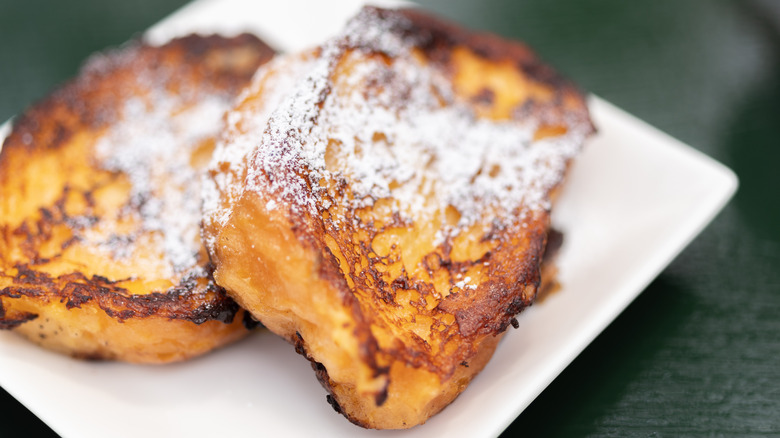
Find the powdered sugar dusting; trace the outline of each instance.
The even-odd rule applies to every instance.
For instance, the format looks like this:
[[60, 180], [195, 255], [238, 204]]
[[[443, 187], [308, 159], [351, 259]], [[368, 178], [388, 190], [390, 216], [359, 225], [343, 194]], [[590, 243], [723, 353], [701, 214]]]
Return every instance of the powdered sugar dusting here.
[[[235, 118], [256, 120], [254, 127], [233, 131], [221, 145], [227, 150], [235, 144], [243, 145], [228, 162], [249, 164], [242, 186], [246, 190], [272, 194], [294, 213], [318, 216], [332, 202], [346, 203], [353, 209], [372, 206], [378, 199], [392, 199], [394, 212], [409, 221], [424, 220], [453, 206], [461, 216], [456, 227], [444, 233], [450, 235], [481, 220], [486, 209], [508, 215], [549, 209], [549, 192], [561, 179], [569, 160], [577, 153], [591, 126], [570, 123], [567, 135], [533, 140], [540, 121], [529, 117], [497, 122], [478, 117], [468, 103], [457, 100], [450, 79], [437, 69], [424, 65], [411, 53], [417, 42], [403, 31], [409, 25], [400, 14], [381, 15], [368, 8], [348, 24], [343, 34], [321, 46], [320, 56], [305, 64], [305, 74], [276, 96], [284, 95], [273, 112], [256, 115], [239, 111]], [[335, 199], [323, 181], [349, 181], [349, 191]], [[268, 202], [267, 209], [279, 208], [279, 201]], [[392, 62], [369, 53], [386, 53]], [[335, 226], [344, 218], [332, 217]]]
[[[125, 174], [131, 185], [131, 197], [121, 214], [134, 216], [141, 224], [140, 231], [158, 234], [162, 251], [176, 273], [198, 264], [197, 255], [200, 249], [199, 229], [200, 217], [200, 175], [191, 162], [193, 152], [205, 141], [214, 137], [221, 125], [222, 116], [229, 106], [231, 100], [225, 97], [204, 96], [184, 108], [180, 97], [158, 90], [153, 94], [128, 99], [122, 109], [121, 120], [111, 126], [95, 145], [97, 163], [104, 169]], [[112, 241], [90, 242], [112, 251]], [[117, 259], [130, 254], [114, 254]], [[131, 238], [126, 244], [135, 244]]]
[[[299, 80], [303, 79], [313, 66], [313, 52], [294, 56], [283, 56], [275, 58], [258, 69], [251, 84], [236, 101], [241, 109], [227, 112], [227, 125], [218, 139], [209, 166], [210, 172], [202, 178], [203, 219], [205, 224], [224, 224], [229, 217], [230, 212], [229, 205], [238, 198], [243, 190], [246, 177], [246, 157], [257, 147], [271, 112], [280, 105]], [[244, 102], [250, 95], [262, 88], [262, 101]], [[207, 247], [213, 247], [215, 237], [207, 235], [203, 237]], [[273, 203], [269, 203], [268, 209], [276, 208]]]

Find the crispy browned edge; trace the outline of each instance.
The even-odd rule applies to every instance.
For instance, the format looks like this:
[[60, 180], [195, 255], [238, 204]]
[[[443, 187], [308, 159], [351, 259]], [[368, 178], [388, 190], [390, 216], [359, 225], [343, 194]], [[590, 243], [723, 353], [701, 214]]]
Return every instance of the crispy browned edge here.
[[[496, 62], [508, 62], [534, 81], [549, 86], [555, 95], [551, 101], [539, 102], [529, 99], [517, 112], [517, 117], [532, 116], [542, 121], [557, 124], [563, 121], [586, 124], [591, 132], [595, 132], [584, 97], [577, 87], [539, 59], [528, 47], [521, 43], [507, 40], [492, 34], [471, 32], [453, 23], [437, 18], [417, 9], [389, 10], [367, 7], [382, 18], [392, 18], [395, 14], [407, 19], [399, 28], [392, 30], [415, 40], [417, 46], [435, 67], [444, 71], [451, 71], [451, 56], [455, 47], [465, 47], [484, 59]], [[503, 284], [491, 289], [476, 302], [469, 302], [468, 294], [454, 294], [440, 304], [455, 315], [461, 336], [473, 340], [503, 334], [509, 325], [517, 326], [516, 315], [532, 304], [542, 279], [541, 264], [547, 245], [549, 226], [549, 216], [545, 214], [542, 220], [529, 225], [525, 238], [531, 255], [514, 272], [518, 285]], [[324, 243], [325, 228], [315, 225], [321, 218], [299, 218], [293, 221], [297, 235], [332, 262], [321, 262], [319, 276], [334, 285], [344, 283], [341, 289], [348, 290], [335, 257]], [[354, 333], [360, 340], [362, 358], [374, 371], [375, 375], [388, 374], [390, 369], [376, 362], [379, 347], [370, 330], [370, 323], [362, 316], [356, 297], [348, 293], [343, 295], [344, 303], [351, 307], [358, 323]], [[327, 399], [336, 411], [343, 414], [352, 422], [362, 427], [372, 427], [359, 419], [349, 416], [339, 405], [326, 368], [308, 354], [305, 340], [297, 333], [297, 338], [287, 339], [294, 344], [297, 352], [308, 359], [320, 382], [328, 393]], [[454, 374], [455, 367], [441, 367], [428, 362], [424, 354], [409, 355], [402, 351], [395, 351], [406, 363], [431, 369], [443, 377]], [[416, 289], [416, 285], [401, 278], [388, 285], [393, 295], [397, 289]], [[453, 356], [455, 366], [468, 366], [466, 359], [475, 357], [476, 353], [464, 358]], [[377, 282], [381, 281], [381, 274], [370, 264], [366, 270]], [[456, 261], [438, 259], [438, 263], [448, 265], [448, 270], [457, 271]], [[376, 394], [376, 404], [381, 407], [387, 396], [387, 386], [384, 392]], [[369, 52], [375, 52], [374, 47], [358, 47]], [[391, 222], [390, 226], [403, 226], [401, 222]], [[482, 259], [465, 263], [480, 263]], [[374, 297], [381, 302], [383, 297]]]
[[[452, 49], [459, 46], [468, 48], [482, 58], [495, 62], [509, 62], [528, 77], [536, 82], [549, 86], [555, 93], [555, 99], [541, 108], [531, 98], [521, 110], [520, 117], [535, 111], [568, 106], [567, 113], [576, 116], [579, 122], [588, 123], [594, 133], [595, 127], [590, 120], [589, 111], [583, 94], [576, 85], [557, 72], [554, 68], [540, 60], [528, 46], [520, 42], [506, 39], [491, 33], [470, 31], [457, 24], [438, 18], [418, 9], [384, 10], [376, 8], [379, 14], [400, 14], [413, 23], [413, 27], [402, 30], [418, 40], [418, 46], [432, 63], [445, 70], [449, 68]], [[554, 116], [562, 116], [557, 111]]]
[[[556, 229], [551, 228], [548, 238], [545, 244], [544, 252], [541, 261], [539, 278], [537, 282], [537, 294], [528, 306], [543, 299], [556, 292], [560, 286], [557, 280], [557, 257], [563, 244], [564, 234]], [[360, 419], [353, 417], [339, 405], [331, 379], [325, 366], [318, 362], [308, 354], [305, 342], [299, 333], [296, 333], [296, 338], [292, 341], [296, 352], [304, 357], [309, 361], [318, 381], [327, 392], [326, 401], [333, 408], [335, 412], [342, 415], [355, 425], [365, 428], [372, 428], [371, 424], [367, 424]], [[475, 366], [479, 372], [492, 355], [493, 351], [485, 351], [482, 356], [488, 356], [484, 358], [477, 358]], [[376, 404], [381, 407], [387, 396], [387, 388], [382, 393], [376, 395]], [[519, 328], [519, 322], [513, 316], [508, 323], [515, 328]], [[497, 331], [494, 335], [499, 337], [506, 331], [506, 326], [503, 330]], [[469, 367], [469, 363], [464, 361], [458, 365]], [[494, 344], [487, 348], [496, 348]], [[476, 373], [471, 375], [472, 379]], [[440, 407], [442, 410], [446, 405]]]
[[[234, 97], [250, 80], [258, 66], [270, 60], [274, 53], [273, 49], [253, 35], [245, 33], [231, 38], [214, 35], [191, 35], [175, 39], [158, 48], [136, 40], [114, 51], [95, 55], [86, 62], [77, 77], [64, 84], [41, 101], [33, 105], [14, 121], [12, 130], [0, 151], [0, 183], [14, 172], [7, 157], [22, 153], [32, 156], [36, 153], [63, 147], [72, 135], [82, 129], [97, 130], [114, 122], [118, 116], [117, 110], [125, 97], [120, 84], [140, 68], [152, 70], [162, 82], [161, 87], [174, 87], [195, 83], [201, 91], [215, 92]], [[26, 236], [26, 253], [30, 263], [14, 265], [19, 273], [13, 285], [0, 290], [0, 295], [14, 299], [25, 295], [38, 300], [63, 302], [69, 310], [88, 301], [96, 302], [107, 315], [120, 321], [154, 315], [164, 318], [185, 320], [200, 324], [213, 319], [230, 324], [240, 308], [212, 279], [203, 291], [195, 291], [198, 282], [187, 277], [170, 289], [145, 295], [131, 295], [115, 281], [96, 275], [89, 278], [78, 272], [53, 277], [34, 270], [35, 263], [46, 262], [35, 253], [36, 235], [44, 235], [54, 226], [69, 221], [63, 207], [65, 194], [63, 199], [50, 208], [41, 208], [41, 218], [32, 230], [24, 223], [18, 229], [1, 231]], [[6, 312], [0, 300], [0, 329], [12, 329], [25, 322], [37, 318], [34, 314], [21, 315], [13, 319], [6, 318]], [[222, 57], [232, 49], [250, 51], [250, 63], [235, 66]], [[246, 313], [243, 320], [248, 328], [256, 325]], [[88, 201], [90, 196], [88, 192], [83, 194]], [[214, 268], [209, 264], [209, 274]], [[190, 98], [197, 98], [196, 92]]]
[[[134, 40], [115, 50], [91, 56], [84, 64], [76, 77], [64, 83], [40, 101], [31, 106], [13, 122], [13, 126], [0, 151], [0, 177], [8, 171], [4, 156], [20, 148], [32, 153], [37, 149], [43, 150], [60, 148], [77, 130], [85, 128], [95, 130], [113, 123], [118, 116], [119, 103], [127, 97], [115, 81], [133, 75], [137, 69], [153, 69], [162, 82], [159, 87], [171, 87], [188, 83], [212, 87], [222, 93], [236, 95], [252, 76], [259, 65], [270, 60], [274, 53], [272, 49], [252, 34], [245, 33], [228, 39], [218, 35], [190, 35], [175, 39], [159, 48]], [[255, 65], [235, 70], [218, 62], [196, 62], [211, 52], [218, 56], [220, 51], [247, 48], [257, 52], [257, 61]], [[36, 141], [24, 142], [25, 136], [32, 136]]]

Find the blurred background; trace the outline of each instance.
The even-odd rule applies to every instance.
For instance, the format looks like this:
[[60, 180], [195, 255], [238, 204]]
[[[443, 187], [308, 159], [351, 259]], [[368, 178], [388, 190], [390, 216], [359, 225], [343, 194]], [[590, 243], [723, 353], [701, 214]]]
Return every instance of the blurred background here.
[[[546, 60], [589, 92], [594, 93], [732, 168], [740, 179], [740, 191], [713, 223], [646, 289], [634, 303], [575, 360], [505, 432], [505, 436], [780, 436], [780, 173], [776, 169], [780, 160], [780, 1], [668, 0], [629, 2], [622, 0], [578, 1], [522, 0], [421, 0], [423, 6], [466, 25], [527, 42]], [[120, 3], [97, 0], [0, 0], [0, 120], [8, 119], [73, 75], [89, 53], [125, 42], [187, 2], [180, 0], [126, 0]], [[57, 436], [6, 393], [0, 392], [0, 436]]]

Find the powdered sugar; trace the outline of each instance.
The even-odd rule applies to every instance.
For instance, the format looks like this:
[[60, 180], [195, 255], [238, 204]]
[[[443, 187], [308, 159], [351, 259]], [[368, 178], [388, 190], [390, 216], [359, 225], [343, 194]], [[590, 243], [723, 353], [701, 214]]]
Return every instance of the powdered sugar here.
[[[561, 179], [569, 159], [577, 153], [591, 126], [572, 124], [566, 135], [534, 141], [540, 121], [531, 117], [497, 121], [478, 117], [468, 103], [458, 100], [445, 73], [424, 64], [411, 53], [416, 42], [402, 31], [409, 26], [399, 14], [382, 17], [368, 8], [348, 24], [343, 34], [322, 46], [319, 57], [302, 62], [289, 57], [280, 63], [299, 63], [298, 78], [282, 90], [273, 90], [276, 110], [257, 114], [239, 109], [233, 118], [256, 121], [252, 126], [230, 131], [219, 148], [222, 163], [248, 168], [239, 186], [215, 186], [223, 191], [247, 190], [272, 194], [277, 200], [266, 204], [267, 209], [280, 208], [280, 200], [293, 213], [317, 216], [333, 202], [346, 203], [353, 209], [370, 206], [380, 199], [393, 199], [392, 209], [405, 221], [424, 220], [453, 206], [459, 214], [459, 224], [437, 237], [441, 240], [483, 219], [485, 210], [505, 216], [549, 209], [549, 192]], [[348, 181], [348, 192], [334, 195], [322, 181]], [[390, 62], [368, 53], [383, 53], [393, 58]], [[212, 211], [221, 211], [212, 192]], [[226, 154], [236, 144], [241, 145], [230, 158]], [[344, 218], [331, 217], [335, 227]], [[216, 220], [228, 219], [224, 209]]]
[[453, 288], [458, 289], [468, 289], [475, 290], [477, 286], [474, 284], [470, 283], [472, 279], [470, 279], [472, 278], [467, 276], [453, 284]]
[[[110, 127], [94, 146], [98, 164], [104, 169], [125, 174], [131, 185], [130, 201], [124, 208], [122, 215], [134, 215], [141, 225], [140, 231], [158, 234], [161, 240], [161, 249], [176, 273], [196, 265], [199, 248], [200, 198], [199, 175], [191, 162], [193, 153], [202, 142], [214, 136], [221, 125], [222, 116], [229, 106], [230, 100], [225, 97], [203, 97], [185, 108], [179, 97], [160, 91], [153, 94], [129, 99], [122, 108], [121, 119]], [[90, 242], [111, 250], [112, 241]], [[113, 252], [115, 257], [120, 258], [124, 255]]]
[[[230, 211], [228, 206], [236, 200], [244, 189], [244, 182], [246, 178], [246, 158], [257, 146], [267, 123], [270, 113], [281, 104], [287, 95], [312, 67], [313, 53], [294, 56], [277, 57], [259, 68], [251, 84], [237, 100], [240, 109], [227, 112], [226, 127], [218, 139], [209, 167], [212, 171], [202, 179], [203, 218], [206, 225], [213, 223], [224, 224], [229, 217]], [[262, 101], [253, 100], [247, 103], [246, 99], [262, 88]], [[206, 235], [204, 239], [208, 248], [213, 246], [213, 236]], [[269, 203], [267, 207], [271, 209], [277, 208], [275, 203]]]

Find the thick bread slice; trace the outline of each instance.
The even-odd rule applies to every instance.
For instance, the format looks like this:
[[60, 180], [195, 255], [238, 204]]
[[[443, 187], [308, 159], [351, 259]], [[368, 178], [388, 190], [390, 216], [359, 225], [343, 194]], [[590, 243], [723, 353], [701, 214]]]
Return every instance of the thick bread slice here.
[[77, 357], [158, 363], [179, 360], [200, 354], [245, 335], [243, 312], [213, 281], [209, 259], [200, 239], [200, 172], [208, 162], [225, 112], [259, 65], [271, 58], [273, 51], [254, 36], [244, 35], [233, 38], [192, 35], [155, 48], [138, 42], [91, 58], [77, 77], [19, 116], [0, 153], [0, 328], [11, 329], [44, 346]]
[[540, 283], [540, 264], [548, 236], [551, 199], [570, 162], [593, 129], [582, 95], [520, 44], [466, 31], [413, 10], [397, 11], [368, 8], [351, 20], [342, 34], [312, 52], [284, 57], [263, 67], [235, 110], [228, 114], [228, 126], [217, 147], [204, 188], [204, 235], [214, 263], [216, 281], [270, 330], [286, 338], [311, 361], [333, 407], [355, 423], [368, 428], [407, 428], [421, 423], [450, 403], [489, 360], [500, 338], [517, 313], [533, 302]]

